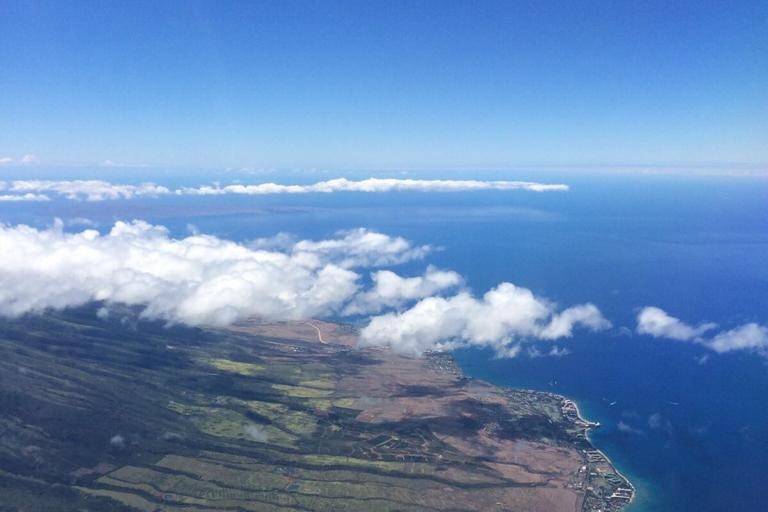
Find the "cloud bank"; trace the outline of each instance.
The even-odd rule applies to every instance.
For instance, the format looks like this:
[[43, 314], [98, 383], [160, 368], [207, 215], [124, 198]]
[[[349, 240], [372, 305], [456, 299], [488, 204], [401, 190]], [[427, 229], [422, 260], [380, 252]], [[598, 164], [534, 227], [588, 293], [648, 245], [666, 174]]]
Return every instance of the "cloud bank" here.
[[106, 235], [90, 229], [75, 233], [65, 233], [60, 222], [50, 229], [40, 230], [25, 226], [0, 227], [0, 313], [13, 316], [54, 308], [58, 309], [84, 304], [93, 300], [144, 306], [144, 316], [195, 325], [224, 325], [249, 316], [279, 319], [297, 319], [331, 314], [351, 300], [358, 290], [359, 275], [352, 268], [400, 262], [424, 256], [428, 247], [415, 247], [405, 240], [363, 230], [344, 233], [339, 238], [320, 242], [300, 241], [287, 251], [254, 250], [243, 245], [210, 236], [201, 235], [172, 239], [165, 228], [135, 221], [130, 223], [117, 222]]
[[0, 182], [0, 192], [11, 197], [35, 196], [39, 199], [15, 199], [18, 200], [49, 200], [51, 195], [73, 200], [97, 201], [170, 195], [189, 196], [296, 194], [317, 193], [353, 192], [376, 193], [399, 191], [448, 192], [490, 190], [524, 190], [536, 192], [567, 191], [569, 187], [563, 184], [545, 184], [533, 182], [513, 181], [443, 180], [389, 179], [372, 178], [358, 181], [339, 178], [308, 185], [287, 185], [272, 183], [265, 183], [249, 185], [238, 184], [222, 186], [218, 185], [207, 185], [196, 187], [184, 187], [173, 190], [153, 183], [144, 183], [136, 185], [116, 184], [100, 180], [16, 180], [8, 182]]
[[395, 179], [371, 178], [357, 181], [340, 178], [320, 182], [310, 185], [283, 185], [272, 183], [253, 185], [206, 186], [194, 188], [182, 188], [176, 192], [185, 195], [207, 195], [240, 194], [248, 195], [353, 192], [380, 192], [403, 191], [438, 192], [492, 190], [525, 190], [539, 192], [568, 190], [568, 186], [563, 184], [544, 184], [532, 182], [514, 181], [443, 180]]
[[717, 353], [722, 353], [745, 350], [755, 352], [768, 357], [768, 327], [753, 323], [748, 323], [729, 330], [721, 331], [709, 336], [705, 335], [718, 328], [716, 323], [706, 323], [695, 326], [688, 325], [679, 319], [669, 315], [662, 309], [655, 307], [644, 307], [637, 316], [637, 332], [655, 337], [697, 343]]
[[81, 180], [63, 181], [41, 180], [16, 180], [8, 183], [0, 181], [0, 191], [12, 194], [38, 194], [51, 194], [74, 200], [98, 201], [120, 199], [130, 199], [141, 196], [149, 196], [154, 197], [172, 193], [168, 188], [151, 183], [146, 183], [135, 185], [114, 184], [100, 180]]
[[[99, 300], [107, 305], [120, 303], [140, 307], [144, 317], [197, 326], [207, 325], [224, 326], [250, 316], [283, 321], [316, 317], [376, 314], [362, 330], [362, 345], [386, 345], [402, 353], [419, 354], [427, 350], [450, 349], [468, 345], [492, 347], [499, 356], [515, 356], [526, 341], [567, 339], [577, 326], [597, 331], [611, 326], [594, 305], [582, 304], [559, 311], [554, 304], [533, 294], [530, 290], [504, 282], [478, 299], [462, 288], [464, 280], [458, 273], [429, 266], [422, 276], [403, 277], [384, 267], [424, 258], [431, 247], [415, 245], [404, 239], [362, 229], [341, 232], [331, 239], [291, 241], [281, 236], [271, 243], [241, 244], [198, 233], [184, 238], [172, 238], [166, 228], [141, 221], [118, 222], [105, 234], [92, 229], [66, 233], [60, 220], [52, 228], [39, 230], [28, 226], [0, 226], [0, 315], [12, 316], [77, 306]], [[362, 286], [363, 269], [372, 270], [370, 287]]]

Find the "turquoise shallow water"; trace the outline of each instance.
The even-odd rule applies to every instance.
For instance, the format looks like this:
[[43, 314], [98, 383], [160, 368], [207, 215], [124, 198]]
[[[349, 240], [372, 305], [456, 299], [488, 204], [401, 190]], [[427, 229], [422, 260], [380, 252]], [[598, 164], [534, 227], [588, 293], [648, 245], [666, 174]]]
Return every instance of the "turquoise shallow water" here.
[[491, 192], [451, 194], [355, 194], [204, 198], [172, 198], [91, 204], [55, 201], [45, 204], [0, 206], [2, 221], [49, 225], [53, 216], [91, 218], [104, 230], [114, 219], [139, 218], [167, 226], [177, 235], [185, 234], [190, 222], [203, 232], [243, 241], [287, 231], [301, 237], [323, 238], [340, 229], [364, 226], [440, 248], [425, 261], [399, 266], [399, 273], [420, 273], [427, 262], [462, 273], [473, 290], [480, 293], [502, 281], [512, 281], [563, 305], [593, 301], [615, 325], [603, 334], [581, 333], [560, 344], [571, 352], [563, 357], [531, 357], [525, 354], [512, 359], [495, 359], [488, 350], [462, 350], [456, 354], [466, 373], [498, 384], [559, 392], [577, 400], [586, 416], [603, 424], [591, 437], [635, 484], [640, 493], [632, 511], [749, 511], [765, 509], [763, 492], [768, 486], [768, 369], [765, 358], [752, 353], [710, 354], [697, 345], [646, 338], [633, 333], [638, 308], [654, 304], [691, 323], [714, 321], [727, 328], [751, 321], [768, 324], [768, 180], [649, 177], [588, 177], [572, 176], [539, 177], [571, 183], [571, 191], [561, 194]]

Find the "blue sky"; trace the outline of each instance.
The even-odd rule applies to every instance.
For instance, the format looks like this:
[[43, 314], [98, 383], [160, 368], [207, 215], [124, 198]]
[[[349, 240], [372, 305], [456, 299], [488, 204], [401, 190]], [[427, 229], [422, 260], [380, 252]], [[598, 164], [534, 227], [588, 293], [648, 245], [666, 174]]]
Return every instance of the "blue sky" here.
[[0, 5], [0, 158], [12, 158], [11, 166], [29, 153], [45, 165], [94, 165], [108, 160], [120, 164], [174, 167], [361, 168], [502, 168], [520, 165], [765, 165], [768, 153], [768, 2], [287, 2], [45, 2], [4, 0]]

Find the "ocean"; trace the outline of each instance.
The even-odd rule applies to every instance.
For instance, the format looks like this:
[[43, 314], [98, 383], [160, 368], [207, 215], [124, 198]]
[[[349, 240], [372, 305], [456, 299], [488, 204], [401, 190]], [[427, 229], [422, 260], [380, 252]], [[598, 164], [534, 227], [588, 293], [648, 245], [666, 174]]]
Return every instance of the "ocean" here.
[[[634, 332], [638, 309], [652, 304], [693, 325], [709, 320], [729, 329], [747, 322], [768, 323], [768, 179], [596, 173], [468, 173], [451, 177], [532, 180], [569, 183], [571, 191], [560, 193], [497, 191], [450, 193], [319, 194], [248, 197], [173, 197], [92, 203], [57, 200], [46, 203], [17, 205], [0, 204], [0, 221], [49, 226], [53, 217], [89, 219], [105, 230], [114, 220], [138, 218], [169, 227], [174, 235], [185, 235], [192, 229], [242, 242], [283, 232], [317, 240], [345, 228], [366, 227], [436, 247], [426, 262], [412, 262], [396, 268], [401, 274], [420, 274], [427, 262], [462, 274], [477, 295], [505, 280], [523, 286], [563, 306], [592, 301], [614, 325], [602, 333], [577, 332], [574, 337], [556, 344], [570, 352], [560, 357], [542, 357], [525, 351], [513, 359], [497, 359], [489, 350], [465, 349], [455, 353], [466, 374], [502, 385], [558, 392], [577, 400], [587, 418], [602, 424], [590, 437], [636, 485], [639, 493], [631, 511], [751, 511], [765, 509], [764, 489], [768, 488], [768, 368], [765, 357], [747, 352], [717, 354], [695, 344], [647, 337]], [[277, 179], [276, 175], [248, 176], [248, 182]], [[309, 182], [336, 176], [290, 177]], [[200, 183], [200, 176], [186, 178], [187, 183]]]

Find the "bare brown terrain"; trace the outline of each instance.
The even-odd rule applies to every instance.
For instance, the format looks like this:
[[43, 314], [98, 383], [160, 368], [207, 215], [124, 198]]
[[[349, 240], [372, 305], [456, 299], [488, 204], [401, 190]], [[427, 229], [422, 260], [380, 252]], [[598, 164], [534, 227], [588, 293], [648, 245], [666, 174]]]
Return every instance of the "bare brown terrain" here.
[[[528, 392], [531, 396], [519, 401], [519, 395], [481, 381], [464, 378], [450, 358], [443, 355], [434, 355], [422, 358], [404, 356], [385, 349], [372, 347], [360, 350], [369, 358], [364, 371], [347, 373], [336, 381], [336, 390], [341, 396], [350, 396], [349, 407], [360, 411], [355, 420], [363, 423], [388, 424], [407, 422], [429, 425], [435, 437], [464, 456], [482, 461], [483, 466], [494, 471], [511, 484], [509, 488], [499, 492], [493, 500], [473, 503], [473, 510], [520, 510], [579, 511], [585, 508], [585, 491], [590, 488], [584, 444], [584, 422], [572, 422], [563, 415], [563, 404], [556, 395]], [[348, 328], [332, 323], [313, 320], [299, 323], [241, 323], [234, 328], [238, 331], [281, 339], [355, 347], [355, 334]], [[553, 432], [551, 436], [542, 435], [538, 440], [521, 431], [517, 437], [503, 430], [507, 414], [523, 419], [537, 417], [562, 428], [564, 432]], [[599, 465], [600, 473], [610, 474], [616, 471], [605, 458]], [[577, 443], [562, 442], [560, 435], [574, 435]], [[614, 500], [606, 505], [620, 508], [624, 500]]]

